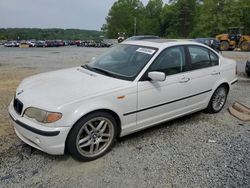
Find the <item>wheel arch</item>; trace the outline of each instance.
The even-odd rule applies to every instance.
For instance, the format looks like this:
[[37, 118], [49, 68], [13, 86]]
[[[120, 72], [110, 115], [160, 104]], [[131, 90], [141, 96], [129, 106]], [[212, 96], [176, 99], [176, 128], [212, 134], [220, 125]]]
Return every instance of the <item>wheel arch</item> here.
[[217, 88], [218, 88], [223, 85], [224, 86], [225, 86], [227, 90], [227, 94], [228, 93], [230, 89], [230, 85], [226, 82], [224, 82], [220, 84]]
[[213, 93], [214, 93], [216, 89], [223, 85], [226, 87], [227, 91], [227, 94], [229, 92], [230, 88], [230, 86], [228, 82], [224, 81], [221, 82], [217, 84], [216, 85], [213, 89]]
[[[99, 109], [97, 109], [89, 112], [85, 114], [78, 118], [72, 126], [69, 132], [65, 141], [65, 146], [67, 145], [68, 139], [69, 136], [71, 131], [76, 124], [82, 119], [88, 115], [96, 112], [104, 112], [108, 113], [113, 116], [117, 124], [117, 133], [116, 137], [120, 137], [121, 129], [121, 120], [118, 114], [112, 110], [103, 108]], [[65, 152], [67, 149], [67, 147], [65, 147]]]

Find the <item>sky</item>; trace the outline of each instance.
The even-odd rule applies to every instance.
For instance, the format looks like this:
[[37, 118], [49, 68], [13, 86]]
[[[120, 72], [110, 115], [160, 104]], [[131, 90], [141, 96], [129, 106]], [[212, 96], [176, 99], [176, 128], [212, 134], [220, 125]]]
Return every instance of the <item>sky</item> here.
[[[65, 29], [70, 28], [82, 29], [95, 30], [100, 30], [102, 25], [105, 23], [105, 18], [108, 14], [109, 11], [115, 0], [0, 0], [0, 28], [63, 28]], [[149, 0], [142, 0], [143, 4], [146, 5]], [[163, 1], [166, 2], [167, 0]]]

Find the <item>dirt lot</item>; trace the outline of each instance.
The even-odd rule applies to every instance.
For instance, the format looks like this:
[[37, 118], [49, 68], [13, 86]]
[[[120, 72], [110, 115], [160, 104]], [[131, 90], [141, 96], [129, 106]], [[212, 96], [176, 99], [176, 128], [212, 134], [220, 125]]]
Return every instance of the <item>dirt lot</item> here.
[[18, 139], [9, 123], [9, 119], [7, 111], [7, 106], [14, 93], [15, 89], [21, 80], [28, 76], [42, 72], [80, 65], [108, 49], [67, 47], [61, 48], [36, 48], [32, 49], [6, 48], [0, 46], [0, 171], [0, 187], [94, 187], [211, 187], [250, 187], [250, 122], [241, 122], [230, 115], [226, 109], [236, 100], [250, 106], [250, 80], [244, 76], [244, 64], [247, 58], [250, 58], [250, 53], [236, 52], [224, 52], [223, 55], [237, 60], [240, 73], [239, 82], [230, 93], [225, 107], [220, 113], [212, 115], [199, 112], [137, 133], [118, 140], [112, 151], [100, 159], [84, 163], [76, 161], [69, 155], [59, 156], [52, 156], [31, 148]]

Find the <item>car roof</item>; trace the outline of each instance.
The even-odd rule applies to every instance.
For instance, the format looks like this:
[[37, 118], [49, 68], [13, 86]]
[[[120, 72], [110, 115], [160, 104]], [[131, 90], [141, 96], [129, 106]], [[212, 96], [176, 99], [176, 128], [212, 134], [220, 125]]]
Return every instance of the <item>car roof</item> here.
[[126, 39], [126, 41], [133, 40], [140, 40], [155, 39], [160, 39], [160, 37], [159, 36], [151, 35], [135, 35], [137, 36], [133, 36]]
[[121, 43], [124, 44], [129, 44], [133, 45], [146, 46], [156, 48], [162, 49], [168, 47], [179, 45], [196, 45], [208, 47], [206, 45], [192, 41], [188, 39], [151, 39], [153, 40], [149, 39], [151, 40], [147, 40], [131, 41], [125, 41]]

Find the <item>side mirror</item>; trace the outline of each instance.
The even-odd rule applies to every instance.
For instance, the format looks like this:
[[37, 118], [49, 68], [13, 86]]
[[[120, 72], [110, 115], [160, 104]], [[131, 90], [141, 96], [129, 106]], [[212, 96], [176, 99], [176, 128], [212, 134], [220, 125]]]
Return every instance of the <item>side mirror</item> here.
[[164, 81], [166, 77], [165, 73], [164, 72], [152, 71], [154, 72], [150, 72], [149, 71], [148, 76], [152, 81]]

